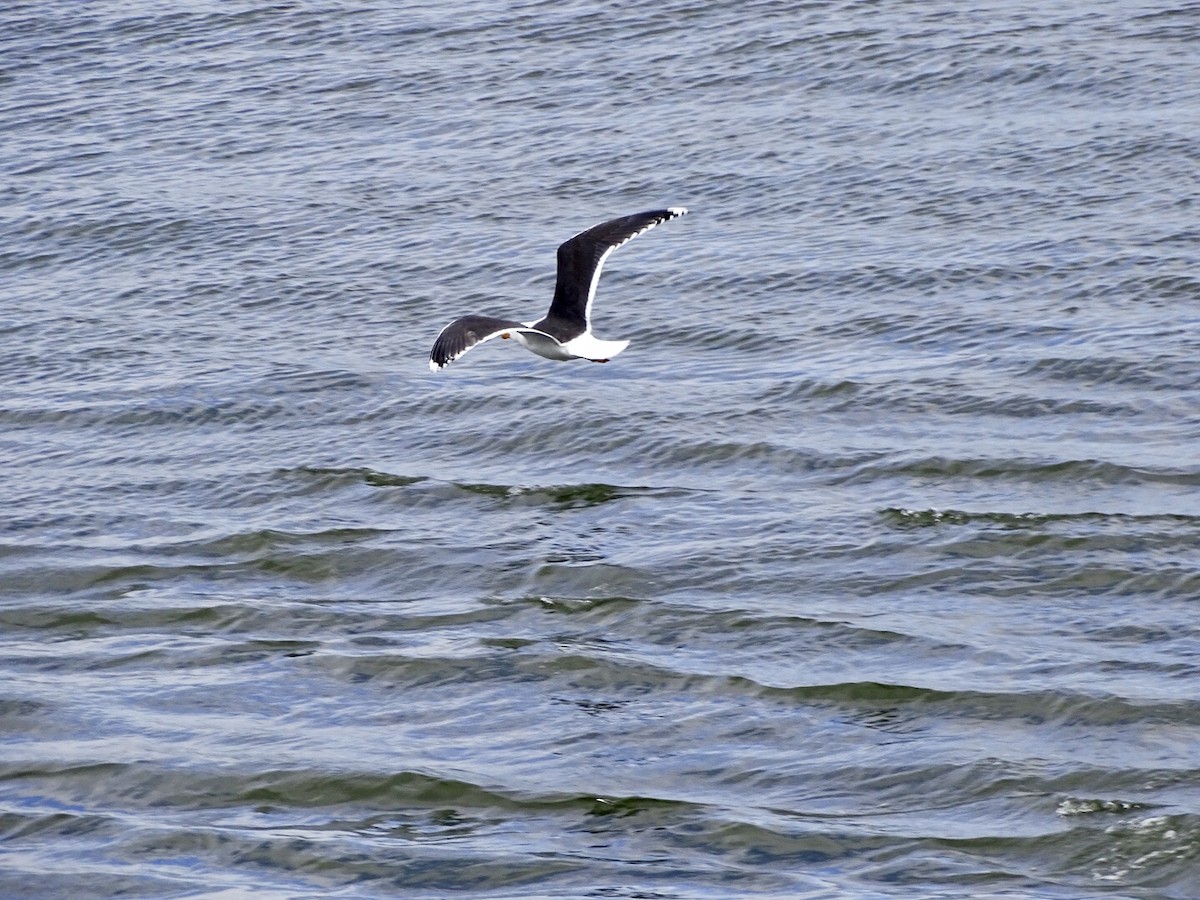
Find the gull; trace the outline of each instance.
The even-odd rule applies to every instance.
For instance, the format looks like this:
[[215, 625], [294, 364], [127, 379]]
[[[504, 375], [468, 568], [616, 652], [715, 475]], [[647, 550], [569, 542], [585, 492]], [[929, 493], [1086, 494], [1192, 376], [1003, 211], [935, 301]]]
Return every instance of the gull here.
[[554, 295], [547, 313], [541, 320], [529, 323], [477, 314], [463, 316], [446, 325], [437, 336], [430, 355], [429, 365], [432, 372], [438, 372], [479, 344], [497, 337], [504, 339], [512, 337], [535, 354], [551, 360], [585, 359], [602, 363], [607, 362], [628, 346], [629, 341], [601, 341], [591, 333], [592, 304], [604, 262], [615, 249], [658, 224], [686, 214], [686, 207], [671, 207], [615, 218], [582, 231], [560, 245], [557, 252], [557, 278]]

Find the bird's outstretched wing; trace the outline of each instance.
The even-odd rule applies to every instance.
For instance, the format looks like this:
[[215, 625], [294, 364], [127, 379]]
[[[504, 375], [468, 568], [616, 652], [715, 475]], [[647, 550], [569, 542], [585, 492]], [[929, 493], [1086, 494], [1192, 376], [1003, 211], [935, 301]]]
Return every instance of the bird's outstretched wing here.
[[429, 364], [431, 371], [437, 372], [463, 355], [476, 345], [497, 337], [507, 337], [514, 331], [541, 333], [520, 322], [482, 315], [469, 315], [458, 318], [444, 327], [435, 340], [430, 356]]
[[554, 296], [547, 315], [535, 325], [557, 336], [559, 340], [589, 330], [592, 303], [604, 261], [611, 252], [638, 235], [661, 223], [686, 214], [684, 207], [673, 207], [620, 217], [594, 226], [576, 235], [559, 246], [557, 253], [557, 280]]

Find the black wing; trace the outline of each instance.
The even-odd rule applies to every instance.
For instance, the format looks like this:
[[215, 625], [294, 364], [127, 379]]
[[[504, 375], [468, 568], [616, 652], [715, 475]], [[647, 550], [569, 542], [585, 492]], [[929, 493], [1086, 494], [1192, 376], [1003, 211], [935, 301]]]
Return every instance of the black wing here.
[[526, 326], [520, 322], [487, 316], [469, 315], [457, 319], [444, 327], [435, 340], [430, 356], [430, 369], [436, 372], [460, 357], [477, 344], [517, 329], [525, 330]]
[[645, 231], [665, 221], [684, 215], [688, 211], [682, 206], [624, 216], [594, 226], [576, 235], [559, 246], [557, 253], [557, 280], [554, 296], [546, 317], [534, 325], [563, 341], [588, 330], [592, 303], [604, 261], [613, 250]]

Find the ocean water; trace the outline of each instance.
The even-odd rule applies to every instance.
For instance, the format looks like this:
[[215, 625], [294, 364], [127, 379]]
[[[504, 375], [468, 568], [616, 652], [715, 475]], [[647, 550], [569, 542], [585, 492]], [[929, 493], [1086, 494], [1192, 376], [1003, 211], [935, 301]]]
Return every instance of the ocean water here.
[[[1200, 7], [1165, 3], [736, 2], [288, 3], [40, 2], [0, 8], [0, 896], [11, 897], [1154, 897], [1200, 896]], [[552, 294], [556, 244], [604, 218], [673, 204], [691, 208], [610, 257], [596, 298], [595, 333], [632, 344], [608, 365], [550, 362], [496, 340], [434, 376], [426, 358], [440, 326], [467, 311], [536, 319]]]

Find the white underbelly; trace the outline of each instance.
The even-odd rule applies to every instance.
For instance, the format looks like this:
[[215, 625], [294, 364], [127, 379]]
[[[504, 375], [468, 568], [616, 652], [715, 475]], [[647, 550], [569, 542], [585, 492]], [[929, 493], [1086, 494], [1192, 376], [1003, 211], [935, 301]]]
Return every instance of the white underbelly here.
[[551, 338], [537, 333], [515, 331], [514, 336], [521, 344], [534, 353], [545, 358], [555, 360], [566, 360], [577, 358], [577, 355], [567, 351], [566, 346]]
[[629, 341], [603, 341], [586, 332], [565, 343], [561, 343], [541, 333], [513, 331], [514, 336], [528, 349], [538, 355], [548, 359], [557, 360], [586, 359], [597, 361], [607, 361], [622, 351], [628, 345]]

